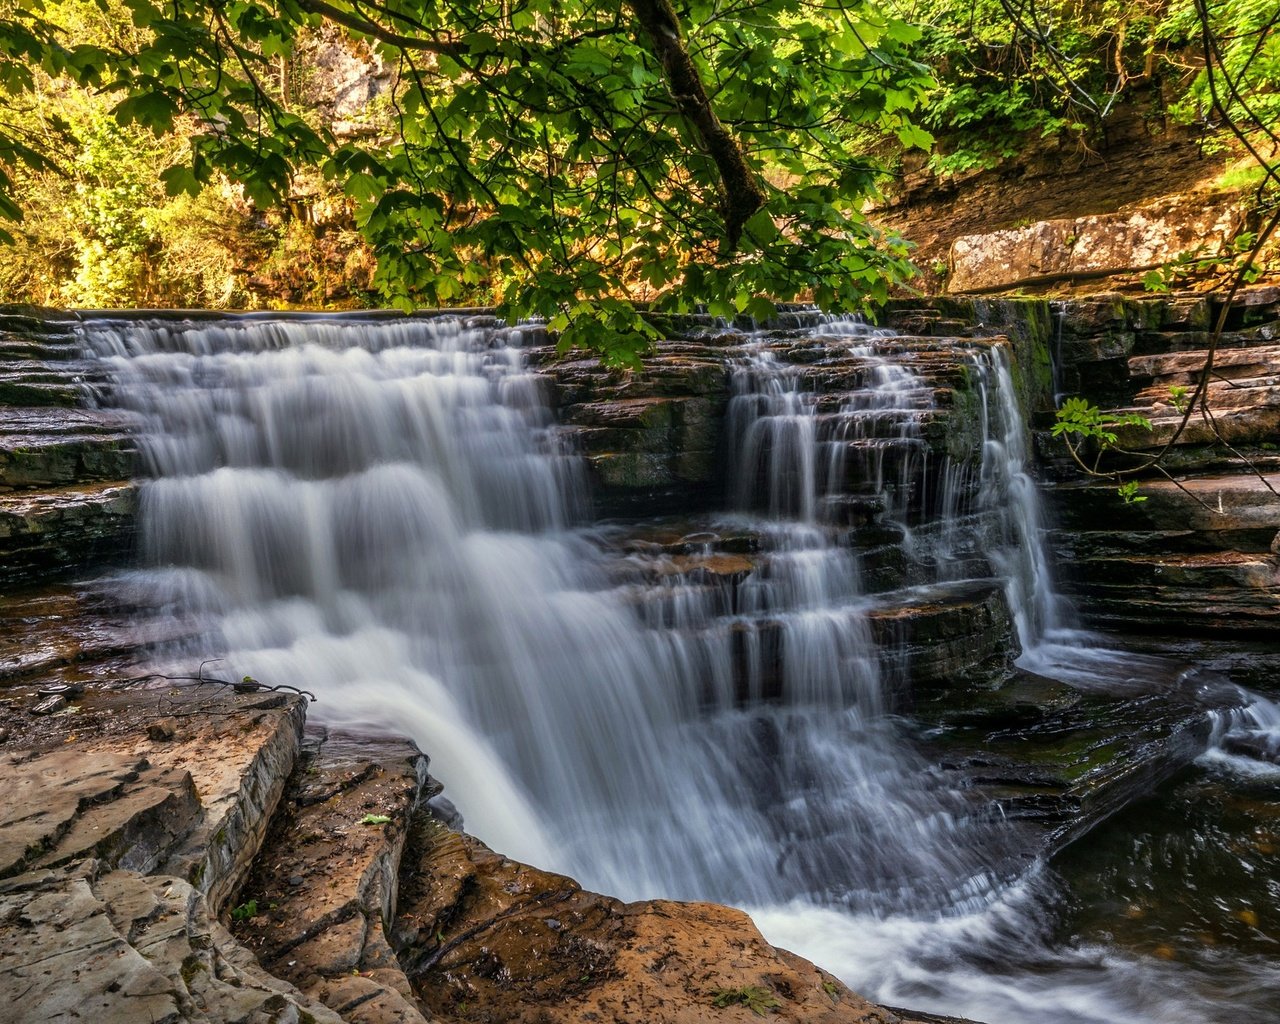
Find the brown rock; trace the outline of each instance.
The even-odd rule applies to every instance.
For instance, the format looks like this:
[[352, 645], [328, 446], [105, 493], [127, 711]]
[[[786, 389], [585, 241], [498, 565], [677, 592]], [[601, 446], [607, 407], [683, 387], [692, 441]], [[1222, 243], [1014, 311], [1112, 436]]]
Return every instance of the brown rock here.
[[[236, 695], [203, 686], [176, 691], [87, 694], [72, 737], [59, 732], [46, 737], [52, 748], [9, 752], [0, 761], [8, 785], [0, 796], [0, 877], [94, 855], [108, 866], [148, 872], [157, 870], [187, 878], [218, 907], [249, 869], [296, 756], [304, 704], [301, 698], [276, 694]], [[161, 709], [190, 723], [181, 740], [158, 744], [142, 737]]]
[[1081, 276], [1101, 276], [1156, 267], [1197, 246], [1223, 243], [1233, 235], [1240, 215], [1231, 200], [1208, 201], [1205, 196], [1174, 196], [1149, 204], [1132, 211], [1044, 221], [1028, 226], [957, 238], [952, 242], [947, 290], [953, 293], [997, 290], [1040, 280]]
[[417, 860], [402, 877], [402, 907], [396, 934], [404, 939], [400, 955], [420, 1000], [435, 1014], [458, 1020], [534, 1024], [591, 1021], [642, 1021], [646, 1024], [747, 1024], [766, 1014], [781, 1021], [895, 1023], [901, 1018], [854, 995], [834, 977], [798, 957], [768, 945], [745, 913], [713, 904], [649, 901], [630, 904], [583, 890], [573, 879], [531, 868], [495, 854], [477, 840], [436, 825], [427, 826]]
[[425, 757], [408, 741], [379, 739], [376, 743], [340, 733], [315, 732], [267, 844], [273, 855], [260, 861], [243, 891], [265, 911], [236, 925], [236, 935], [252, 948], [266, 969], [305, 990], [353, 1024], [421, 1024], [425, 1022], [385, 934], [394, 913], [398, 870], [410, 816], [428, 790]]
[[173, 739], [177, 731], [178, 723], [175, 718], [169, 717], [153, 722], [147, 726], [147, 736], [155, 742], [165, 742]]

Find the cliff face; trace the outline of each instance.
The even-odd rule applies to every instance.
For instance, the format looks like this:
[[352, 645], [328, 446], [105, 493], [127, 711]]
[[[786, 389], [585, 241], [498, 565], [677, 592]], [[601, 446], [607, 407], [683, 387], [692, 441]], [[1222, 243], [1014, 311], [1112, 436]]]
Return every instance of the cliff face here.
[[1062, 458], [1062, 448], [1046, 440], [1041, 444], [1060, 480], [1049, 492], [1058, 519], [1052, 542], [1065, 569], [1064, 580], [1086, 621], [1130, 631], [1209, 636], [1261, 637], [1272, 635], [1280, 612], [1280, 495], [1280, 461], [1275, 448], [1280, 429], [1280, 380], [1276, 375], [1280, 321], [1280, 288], [1252, 289], [1230, 310], [1208, 387], [1208, 414], [1196, 413], [1174, 439], [1182, 417], [1173, 388], [1193, 389], [1206, 364], [1210, 328], [1221, 308], [1210, 299], [1135, 300], [1108, 296], [1059, 304], [1058, 346], [1063, 390], [1088, 395], [1113, 413], [1136, 412], [1149, 418], [1153, 428], [1120, 427], [1119, 442], [1134, 451], [1154, 454], [1173, 442], [1161, 463], [1168, 475], [1152, 470], [1140, 477], [1140, 502], [1126, 505], [1107, 483], [1082, 479]]

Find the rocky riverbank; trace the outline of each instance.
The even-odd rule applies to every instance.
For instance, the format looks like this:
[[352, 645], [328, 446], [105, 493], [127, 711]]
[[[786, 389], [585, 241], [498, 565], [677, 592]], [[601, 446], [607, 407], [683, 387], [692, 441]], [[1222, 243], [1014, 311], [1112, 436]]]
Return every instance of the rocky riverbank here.
[[583, 890], [574, 880], [510, 861], [463, 832], [427, 771], [428, 760], [407, 740], [304, 730], [306, 697], [243, 684], [189, 683], [158, 688], [72, 689], [48, 696], [22, 689], [6, 691], [3, 707], [5, 794], [0, 800], [0, 992], [10, 1020], [333, 1022], [511, 1021], [749, 1022], [766, 1012], [783, 1020], [895, 1024], [916, 1019], [869, 1004], [821, 969], [767, 943], [744, 913], [720, 906], [656, 901], [630, 904]]

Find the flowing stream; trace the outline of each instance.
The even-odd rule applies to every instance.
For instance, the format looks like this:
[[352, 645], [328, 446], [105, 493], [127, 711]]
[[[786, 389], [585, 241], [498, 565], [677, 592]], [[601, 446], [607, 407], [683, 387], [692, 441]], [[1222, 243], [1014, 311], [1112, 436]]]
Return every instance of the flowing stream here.
[[[758, 546], [749, 571], [732, 589], [639, 544], [621, 552], [613, 528], [593, 526], [584, 465], [551, 410], [544, 380], [525, 365], [522, 330], [456, 319], [315, 318], [87, 323], [83, 341], [111, 370], [111, 400], [139, 416], [148, 477], [141, 492], [141, 567], [127, 579], [133, 599], [156, 615], [199, 624], [199, 636], [162, 655], [186, 669], [215, 649], [226, 657], [218, 673], [300, 685], [321, 697], [312, 713], [325, 721], [411, 733], [475, 833], [496, 849], [625, 898], [703, 898], [750, 907], [770, 939], [817, 960], [872, 997], [998, 1021], [1212, 1021], [1216, 996], [1183, 983], [1172, 966], [1053, 937], [1056, 881], [1027, 855], [1024, 836], [913, 749], [898, 718], [871, 615], [886, 602], [942, 596], [987, 570], [1002, 580], [1028, 666], [1049, 673], [1081, 648], [1053, 591], [1008, 355], [999, 346], [970, 356], [982, 399], [980, 468], [930, 458], [921, 437], [934, 397], [908, 358], [884, 355], [883, 335], [848, 320], [812, 328], [859, 365], [859, 381], [832, 401], [803, 386], [795, 366], [778, 362], [762, 339], [735, 350], [728, 422], [730, 509], [703, 524], [709, 545], [727, 530], [751, 530]], [[869, 508], [898, 536], [910, 585], [890, 596], [866, 592], [861, 556], [842, 523]], [[1265, 734], [1271, 707], [1244, 724]]]

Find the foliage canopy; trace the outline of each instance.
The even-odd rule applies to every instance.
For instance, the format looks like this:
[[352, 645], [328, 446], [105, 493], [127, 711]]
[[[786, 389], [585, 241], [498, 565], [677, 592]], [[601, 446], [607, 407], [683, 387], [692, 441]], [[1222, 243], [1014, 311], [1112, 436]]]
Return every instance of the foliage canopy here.
[[[353, 203], [357, 227], [378, 257], [375, 285], [387, 301], [403, 306], [496, 300], [510, 316], [546, 316], [568, 345], [588, 344], [628, 363], [643, 343], [633, 301], [682, 312], [702, 303], [715, 314], [769, 315], [773, 301], [806, 297], [831, 310], [855, 307], [909, 273], [902, 244], [879, 238], [860, 212], [878, 171], [864, 153], [867, 132], [926, 147], [932, 139], [908, 118], [931, 81], [925, 68], [908, 56], [918, 30], [860, 0], [447, 0], [277, 0], [195, 3], [185, 0], [38, 0], [11, 7], [0, 21], [0, 71], [8, 115], [0, 126], [0, 217], [21, 221], [15, 190], [21, 173], [56, 168], [74, 127], [42, 101], [64, 81], [106, 97], [119, 130], [186, 136], [157, 173], [169, 195], [195, 197], [219, 179], [237, 183], [257, 210], [288, 203], [299, 174], [320, 172]], [[287, 68], [292, 55], [318, 33], [337, 34], [381, 63], [387, 74], [385, 118], [358, 134], [337, 132], [311, 109], [291, 103]]]

